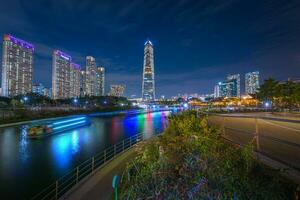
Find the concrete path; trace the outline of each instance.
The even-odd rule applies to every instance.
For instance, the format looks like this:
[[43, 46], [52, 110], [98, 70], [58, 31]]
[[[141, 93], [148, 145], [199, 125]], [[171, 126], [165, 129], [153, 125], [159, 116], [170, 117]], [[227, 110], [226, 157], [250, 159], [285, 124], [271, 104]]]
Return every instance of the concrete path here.
[[127, 151], [111, 161], [90, 177], [88, 179], [81, 183], [72, 191], [63, 198], [61, 199], [74, 200], [106, 200], [113, 199], [112, 179], [114, 175], [119, 174], [120, 178], [125, 168], [128, 161], [133, 160], [136, 155], [135, 147]]

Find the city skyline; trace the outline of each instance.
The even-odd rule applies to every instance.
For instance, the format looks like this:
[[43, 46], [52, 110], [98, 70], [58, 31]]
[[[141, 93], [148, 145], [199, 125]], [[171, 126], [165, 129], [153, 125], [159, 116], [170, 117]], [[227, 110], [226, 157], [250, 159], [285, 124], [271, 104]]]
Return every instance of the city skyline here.
[[[172, 3], [155, 1], [149, 2], [145, 5], [138, 1], [122, 2], [104, 2], [88, 1], [84, 3], [74, 4], [70, 1], [65, 0], [58, 3], [47, 1], [48, 11], [42, 11], [43, 3], [38, 1], [26, 4], [16, 0], [12, 0], [0, 9], [2, 18], [0, 30], [0, 34], [10, 33], [31, 43], [35, 46], [35, 52], [33, 76], [33, 83], [42, 83], [47, 87], [51, 87], [51, 78], [47, 77], [51, 70], [52, 53], [53, 49], [60, 49], [73, 57], [75, 62], [85, 67], [85, 56], [93, 55], [100, 64], [106, 67], [107, 78], [106, 91], [109, 91], [109, 84], [124, 84], [123, 79], [127, 79], [126, 96], [135, 95], [140, 96], [142, 65], [142, 45], [148, 37], [155, 43], [156, 51], [156, 63], [157, 83], [160, 87], [156, 91], [158, 97], [164, 95], [169, 97], [179, 93], [212, 93], [215, 83], [223, 80], [227, 73], [238, 74], [243, 74], [250, 71], [261, 71], [261, 81], [271, 76], [279, 80], [294, 79], [299, 78], [299, 30], [297, 25], [300, 21], [299, 10], [300, 6], [298, 2], [277, 1], [276, 3], [269, 1], [264, 2], [256, 1], [247, 2], [231, 1], [225, 3], [189, 1]], [[62, 26], [62, 17], [69, 22], [66, 27]], [[89, 26], [91, 30], [87, 32], [80, 27]], [[244, 82], [240, 82], [242, 93], [244, 92]], [[163, 20], [156, 20], [165, 13]], [[142, 18], [134, 17], [137, 12]], [[234, 18], [235, 14], [240, 14], [238, 19]], [[150, 12], [146, 8], [150, 7], [154, 10]], [[292, 8], [287, 11], [287, 7]]]

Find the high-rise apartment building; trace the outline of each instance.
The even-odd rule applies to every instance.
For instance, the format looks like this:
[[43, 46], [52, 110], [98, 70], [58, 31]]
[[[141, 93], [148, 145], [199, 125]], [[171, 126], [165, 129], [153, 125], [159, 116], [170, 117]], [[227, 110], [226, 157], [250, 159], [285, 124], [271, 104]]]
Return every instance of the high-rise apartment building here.
[[11, 97], [22, 94], [30, 93], [32, 90], [32, 76], [33, 68], [32, 70], [33, 60], [34, 46], [31, 44], [15, 37], [11, 35], [5, 34], [3, 38], [3, 42], [2, 67], [2, 96]]
[[95, 92], [95, 96], [104, 96], [105, 92], [104, 94], [105, 86], [105, 68], [103, 67], [98, 67], [96, 71], [96, 83], [95, 88], [96, 86]]
[[82, 97], [86, 95], [86, 82], [85, 84], [86, 80], [86, 71], [84, 70], [82, 70], [80, 76], [80, 97]]
[[144, 55], [143, 74], [142, 93], [142, 99], [145, 101], [151, 101], [155, 100], [155, 88], [154, 69], [154, 57], [153, 46], [151, 42], [148, 39], [144, 45]]
[[79, 65], [75, 63], [71, 63], [70, 68], [70, 97], [78, 97], [80, 96], [80, 92], [81, 70], [80, 65]]
[[255, 94], [257, 91], [259, 87], [259, 72], [257, 71], [253, 72], [250, 72], [245, 74], [245, 90], [246, 94]]
[[111, 85], [110, 87], [110, 91], [109, 95], [111, 96], [122, 97], [124, 95], [125, 85]]
[[232, 75], [228, 75], [227, 78], [227, 82], [231, 82], [232, 86], [230, 94], [230, 97], [240, 97], [240, 74], [236, 74]]
[[70, 98], [71, 96], [70, 74], [71, 57], [72, 56], [70, 56], [63, 52], [58, 50], [54, 50], [53, 52], [52, 69], [52, 94], [54, 99], [59, 99]]
[[86, 95], [91, 96], [95, 96], [96, 94], [96, 75], [97, 68], [96, 65], [95, 58], [91, 56], [87, 56], [86, 59], [86, 70], [85, 91]]

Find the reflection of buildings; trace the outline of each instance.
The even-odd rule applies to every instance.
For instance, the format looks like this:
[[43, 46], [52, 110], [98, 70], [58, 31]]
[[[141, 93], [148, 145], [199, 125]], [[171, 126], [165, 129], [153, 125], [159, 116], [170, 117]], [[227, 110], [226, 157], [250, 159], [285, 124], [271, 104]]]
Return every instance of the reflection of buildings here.
[[58, 50], [53, 51], [52, 71], [52, 82], [53, 98], [56, 99], [60, 99], [69, 98], [71, 93], [70, 92], [71, 89], [70, 84], [70, 72], [71, 56], [68, 55]]
[[111, 85], [110, 87], [110, 91], [109, 95], [112, 96], [120, 97], [124, 95], [125, 85]]
[[153, 46], [151, 42], [150, 40], [146, 41], [144, 51], [144, 59], [143, 74], [142, 93], [142, 97], [144, 101], [150, 101], [155, 100], [155, 88], [154, 69], [154, 61]]
[[258, 88], [259, 88], [259, 72], [257, 71], [253, 72], [250, 72], [245, 74], [245, 90], [246, 94], [254, 94], [256, 93]]
[[32, 90], [32, 75], [33, 55], [34, 49], [33, 45], [10, 35], [4, 35], [3, 41], [2, 68], [2, 95], [5, 96], [10, 97], [22, 94], [30, 93]]

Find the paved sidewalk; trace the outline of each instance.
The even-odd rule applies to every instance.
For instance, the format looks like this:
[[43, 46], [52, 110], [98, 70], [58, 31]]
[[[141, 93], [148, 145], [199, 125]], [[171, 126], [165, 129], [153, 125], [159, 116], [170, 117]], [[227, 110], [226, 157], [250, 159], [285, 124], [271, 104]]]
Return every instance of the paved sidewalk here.
[[81, 184], [73, 191], [67, 196], [62, 199], [73, 200], [108, 200], [113, 199], [112, 179], [114, 175], [119, 174], [117, 175], [121, 176], [126, 166], [126, 163], [134, 158], [136, 155], [135, 147], [125, 152], [107, 164]]

